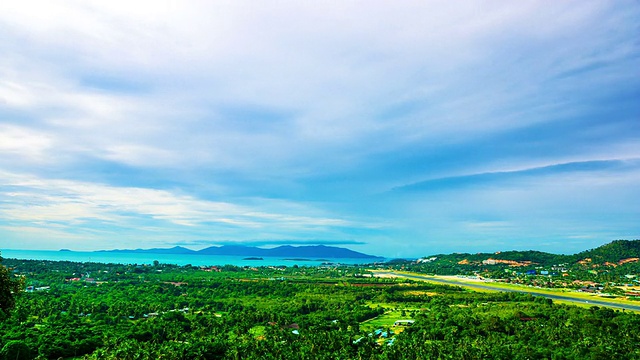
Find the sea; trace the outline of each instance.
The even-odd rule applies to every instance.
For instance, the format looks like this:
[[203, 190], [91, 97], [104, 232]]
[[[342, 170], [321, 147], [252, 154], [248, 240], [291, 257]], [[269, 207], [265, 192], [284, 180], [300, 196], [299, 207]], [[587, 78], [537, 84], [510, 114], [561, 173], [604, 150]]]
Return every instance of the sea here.
[[49, 260], [54, 261], [88, 262], [105, 263], [128, 264], [152, 264], [156, 260], [164, 264], [203, 266], [222, 266], [226, 265], [243, 266], [304, 266], [313, 267], [333, 264], [352, 265], [379, 263], [386, 259], [378, 258], [354, 259], [346, 258], [303, 259], [299, 258], [291, 259], [276, 257], [264, 257], [260, 260], [248, 260], [246, 256], [227, 256], [192, 254], [175, 254], [103, 252], [58, 251], [50, 250], [20, 250], [0, 249], [0, 257], [10, 259]]

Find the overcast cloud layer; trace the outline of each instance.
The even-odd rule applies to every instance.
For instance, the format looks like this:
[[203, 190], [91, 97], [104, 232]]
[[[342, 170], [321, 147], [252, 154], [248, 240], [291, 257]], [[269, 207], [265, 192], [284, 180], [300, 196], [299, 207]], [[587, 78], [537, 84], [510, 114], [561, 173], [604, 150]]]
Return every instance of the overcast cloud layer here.
[[0, 249], [94, 249], [184, 246], [195, 248], [223, 244], [332, 244], [386, 257], [419, 256], [438, 253], [532, 249], [554, 252], [576, 252], [617, 239], [640, 237], [640, 2], [622, 1], [528, 1], [326, 2], [4, 1], [0, 8]]

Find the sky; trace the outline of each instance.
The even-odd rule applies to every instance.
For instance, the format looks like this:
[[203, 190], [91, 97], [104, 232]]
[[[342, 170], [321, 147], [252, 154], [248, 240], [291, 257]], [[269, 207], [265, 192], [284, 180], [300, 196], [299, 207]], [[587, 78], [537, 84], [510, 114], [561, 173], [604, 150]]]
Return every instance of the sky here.
[[449, 252], [486, 252], [529, 249], [559, 253], [575, 253], [619, 239], [640, 239], [640, 2], [636, 1], [257, 1], [20, 1], [0, 1], [0, 249], [86, 250], [183, 246], [193, 249], [229, 244], [259, 246], [326, 244], [386, 257], [416, 257]]

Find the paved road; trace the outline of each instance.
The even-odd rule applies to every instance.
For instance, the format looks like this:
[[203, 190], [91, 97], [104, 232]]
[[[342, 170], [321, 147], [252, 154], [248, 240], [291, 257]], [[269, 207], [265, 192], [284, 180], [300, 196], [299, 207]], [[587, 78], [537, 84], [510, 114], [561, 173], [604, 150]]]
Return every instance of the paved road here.
[[591, 305], [636, 311], [640, 311], [640, 306], [636, 305], [630, 305], [608, 302], [597, 300], [586, 300], [574, 298], [569, 296], [545, 294], [524, 290], [508, 289], [495, 287], [481, 283], [462, 283], [451, 280], [430, 276], [412, 275], [390, 272], [380, 272], [377, 274], [382, 274], [400, 277], [417, 280], [427, 281], [440, 283], [448, 285], [458, 286], [462, 286], [474, 289], [509, 292], [513, 292], [530, 294], [535, 296], [539, 296], [556, 300], [560, 300]]

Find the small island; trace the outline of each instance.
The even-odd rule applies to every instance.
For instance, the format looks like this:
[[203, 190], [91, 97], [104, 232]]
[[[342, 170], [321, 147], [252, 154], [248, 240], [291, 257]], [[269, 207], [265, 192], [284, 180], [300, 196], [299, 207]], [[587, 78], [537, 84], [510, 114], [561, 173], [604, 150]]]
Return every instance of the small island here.
[[246, 257], [248, 258], [244, 258], [241, 260], [265, 260], [261, 257]]
[[69, 249], [63, 248], [65, 249], [61, 249], [58, 251], [63, 252], [71, 252], [71, 250]]

